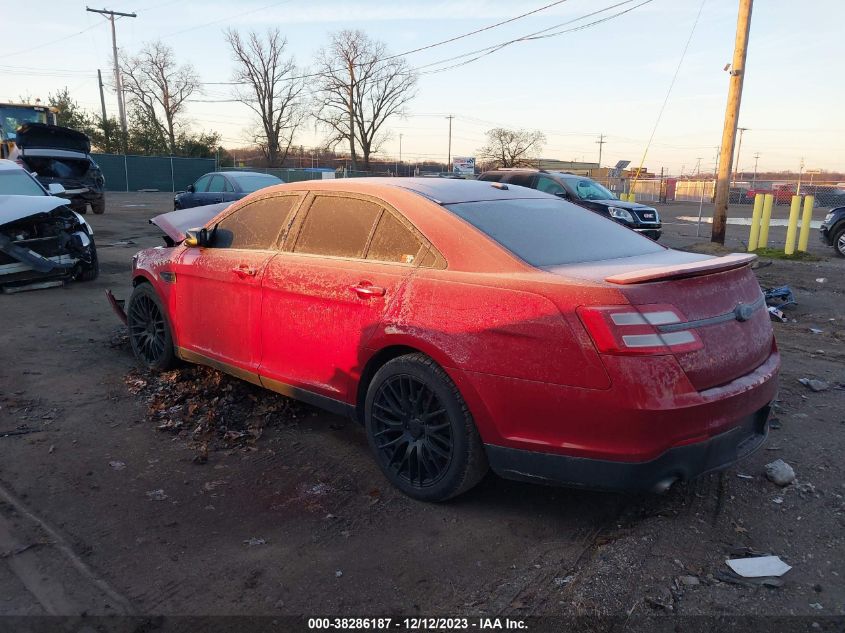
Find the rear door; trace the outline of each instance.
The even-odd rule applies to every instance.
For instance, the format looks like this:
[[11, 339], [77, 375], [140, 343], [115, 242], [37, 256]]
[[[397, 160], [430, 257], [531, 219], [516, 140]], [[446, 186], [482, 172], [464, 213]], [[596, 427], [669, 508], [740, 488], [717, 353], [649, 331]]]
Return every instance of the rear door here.
[[351, 386], [356, 382], [361, 370], [362, 349], [377, 327], [389, 305], [399, 297], [402, 286], [419, 262], [425, 241], [399, 213], [373, 198], [340, 193], [321, 192], [311, 197], [308, 210], [296, 223], [284, 251], [271, 261], [263, 281], [264, 295], [261, 316], [263, 355], [259, 372], [276, 390], [283, 386], [299, 388], [336, 400], [352, 402]]
[[260, 326], [262, 293], [261, 283], [269, 262], [277, 254], [277, 245], [302, 197], [294, 193], [260, 199], [237, 209], [218, 223], [212, 247], [206, 248], [185, 248], [176, 269], [177, 298], [176, 307], [177, 340], [180, 347], [253, 373], [260, 360], [261, 338]]

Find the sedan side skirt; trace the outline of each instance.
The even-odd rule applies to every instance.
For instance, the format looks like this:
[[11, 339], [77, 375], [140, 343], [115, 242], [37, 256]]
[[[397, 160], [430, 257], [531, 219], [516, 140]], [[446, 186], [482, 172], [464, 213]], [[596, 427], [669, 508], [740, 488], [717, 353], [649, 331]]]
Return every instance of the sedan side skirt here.
[[248, 371], [229, 364], [181, 347], [177, 347], [176, 352], [178, 357], [187, 362], [204, 365], [218, 370], [256, 385], [261, 386], [282, 395], [320, 408], [335, 414], [351, 417], [355, 417], [355, 406], [302, 388], [293, 386], [276, 380], [261, 376], [257, 373]]

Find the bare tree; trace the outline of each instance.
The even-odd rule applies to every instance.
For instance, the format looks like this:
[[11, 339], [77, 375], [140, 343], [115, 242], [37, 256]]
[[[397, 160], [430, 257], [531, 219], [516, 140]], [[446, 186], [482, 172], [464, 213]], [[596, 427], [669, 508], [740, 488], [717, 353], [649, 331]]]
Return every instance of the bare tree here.
[[288, 42], [282, 37], [278, 29], [268, 29], [265, 38], [254, 32], [250, 32], [245, 41], [236, 30], [228, 29], [225, 34], [227, 41], [231, 47], [236, 65], [233, 80], [246, 86], [236, 91], [235, 97], [259, 115], [260, 123], [255, 138], [271, 167], [284, 163], [296, 132], [304, 120], [306, 111], [302, 99], [305, 83], [293, 58], [283, 56]]
[[131, 100], [144, 112], [149, 122], [157, 128], [166, 141], [171, 153], [175, 153], [178, 122], [177, 118], [184, 110], [188, 98], [201, 87], [194, 68], [189, 64], [178, 66], [175, 60], [173, 49], [159, 41], [146, 44], [135, 57], [122, 56], [120, 63], [125, 89], [130, 95]]
[[403, 113], [404, 106], [415, 96], [416, 75], [403, 58], [389, 56], [384, 43], [372, 40], [362, 31], [342, 30], [332, 35], [330, 45], [318, 52], [315, 119], [331, 132], [326, 146], [332, 147], [342, 143], [348, 144], [353, 170], [357, 169], [357, 156], [360, 148], [364, 170], [369, 169], [370, 156], [378, 151], [388, 136], [382, 127], [390, 117]]
[[531, 164], [532, 158], [541, 151], [546, 139], [544, 134], [537, 130], [532, 131], [524, 130], [514, 130], [503, 128], [494, 128], [486, 132], [487, 138], [487, 144], [477, 151], [480, 159], [493, 162], [499, 167], [517, 167]]

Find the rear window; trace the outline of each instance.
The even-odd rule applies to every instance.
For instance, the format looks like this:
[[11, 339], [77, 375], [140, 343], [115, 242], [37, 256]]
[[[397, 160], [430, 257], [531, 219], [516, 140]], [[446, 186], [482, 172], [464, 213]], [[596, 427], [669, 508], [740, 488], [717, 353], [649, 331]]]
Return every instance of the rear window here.
[[548, 199], [512, 199], [493, 201], [461, 203], [446, 205], [448, 209], [480, 230], [523, 260], [536, 267], [543, 267], [642, 255], [665, 250], [661, 246], [629, 229], [587, 210], [563, 201]]
[[260, 189], [278, 184], [282, 184], [284, 181], [274, 176], [267, 174], [256, 174], [252, 175], [238, 175], [235, 179], [243, 192], [251, 193]]

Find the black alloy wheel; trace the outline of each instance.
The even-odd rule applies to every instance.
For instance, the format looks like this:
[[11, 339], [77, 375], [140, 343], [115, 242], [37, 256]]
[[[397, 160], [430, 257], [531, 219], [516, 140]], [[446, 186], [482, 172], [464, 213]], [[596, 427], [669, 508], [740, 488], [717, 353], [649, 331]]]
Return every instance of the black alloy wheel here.
[[451, 426], [446, 410], [433, 390], [424, 382], [410, 375], [393, 375], [382, 383], [373, 402], [373, 427], [377, 450], [395, 475], [412, 486], [426, 487], [435, 483], [444, 476], [453, 457], [454, 449]]
[[484, 448], [472, 417], [459, 391], [446, 372], [427, 355], [415, 353], [392, 359], [378, 370], [369, 385], [365, 403], [364, 420], [369, 443], [379, 466], [389, 481], [407, 495], [422, 501], [442, 501], [462, 493], [480, 481], [488, 469]]
[[171, 366], [175, 359], [171, 332], [160, 301], [155, 292], [146, 282], [137, 286], [130, 297], [127, 314], [130, 344], [136, 357], [148, 367], [152, 369], [164, 370]]

